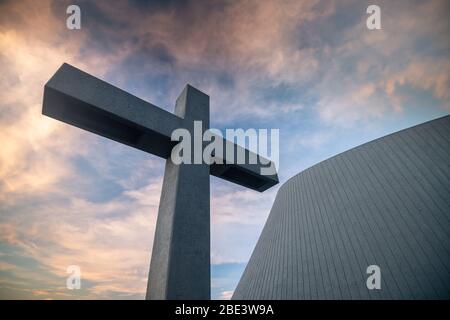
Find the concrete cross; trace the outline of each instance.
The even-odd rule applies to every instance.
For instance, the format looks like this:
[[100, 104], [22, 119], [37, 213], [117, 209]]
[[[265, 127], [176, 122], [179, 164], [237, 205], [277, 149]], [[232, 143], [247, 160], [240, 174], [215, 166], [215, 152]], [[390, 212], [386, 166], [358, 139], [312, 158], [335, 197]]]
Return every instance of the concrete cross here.
[[[178, 128], [184, 128], [193, 133], [194, 121], [202, 121], [204, 131], [209, 129], [209, 97], [188, 84], [176, 101], [175, 114], [168, 112], [67, 64], [63, 64], [44, 87], [43, 114], [166, 159], [165, 171], [153, 247], [146, 299], [210, 299], [210, 189], [209, 178], [210, 174], [258, 191], [263, 191], [278, 183], [277, 174], [266, 176], [260, 174], [261, 164], [232, 164], [226, 161], [222, 164], [185, 164], [175, 165], [170, 158], [172, 148], [179, 142], [171, 141], [171, 133]], [[252, 152], [245, 150], [247, 156]], [[236, 150], [243, 147], [235, 146]]]

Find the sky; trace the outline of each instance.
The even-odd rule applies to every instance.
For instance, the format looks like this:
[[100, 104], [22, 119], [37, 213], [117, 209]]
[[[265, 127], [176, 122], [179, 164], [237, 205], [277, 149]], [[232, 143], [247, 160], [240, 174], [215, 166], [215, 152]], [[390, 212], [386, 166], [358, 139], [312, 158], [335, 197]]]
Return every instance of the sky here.
[[[177, 97], [187, 83], [208, 94], [211, 100], [211, 128], [280, 129], [279, 184], [264, 193], [259, 193], [211, 176], [211, 243], [212, 299], [229, 299], [247, 263], [268, 215], [278, 188], [290, 177], [315, 164], [341, 152], [390, 133], [449, 114], [450, 106], [450, 1], [387, 0], [229, 1], [26, 1], [0, 1], [0, 299], [144, 299], [165, 160], [41, 115], [43, 86], [62, 63], [66, 62], [171, 112]], [[76, 3], [81, 9], [81, 30], [66, 29], [66, 7]], [[381, 31], [366, 28], [367, 6], [377, 4], [381, 10]], [[78, 265], [81, 269], [81, 290], [66, 289], [68, 265]]]

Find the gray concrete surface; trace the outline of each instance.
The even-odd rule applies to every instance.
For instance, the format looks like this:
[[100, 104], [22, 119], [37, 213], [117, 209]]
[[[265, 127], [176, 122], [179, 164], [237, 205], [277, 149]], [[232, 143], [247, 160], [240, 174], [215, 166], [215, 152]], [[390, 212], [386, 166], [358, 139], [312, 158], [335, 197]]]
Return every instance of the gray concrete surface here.
[[[306, 170], [288, 180], [279, 190], [267, 221], [232, 299], [450, 299], [450, 117], [446, 116], [378, 139], [337, 155]], [[368, 290], [366, 268], [370, 265], [378, 265], [381, 269], [381, 290]]]

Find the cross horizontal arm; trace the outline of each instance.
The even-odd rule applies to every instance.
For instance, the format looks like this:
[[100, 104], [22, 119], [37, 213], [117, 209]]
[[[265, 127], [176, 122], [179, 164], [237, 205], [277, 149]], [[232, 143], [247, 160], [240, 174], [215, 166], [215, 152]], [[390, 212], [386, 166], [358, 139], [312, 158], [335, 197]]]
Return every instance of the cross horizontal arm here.
[[175, 115], [122, 90], [110, 84], [92, 76], [68, 64], [63, 64], [45, 86], [44, 91], [43, 114], [92, 132], [164, 158], [168, 158], [173, 146], [177, 143], [170, 140], [172, 131], [182, 126], [183, 120]]
[[[172, 149], [178, 142], [170, 140], [172, 133], [175, 129], [187, 127], [185, 119], [173, 114], [86, 73], [68, 64], [64, 63], [46, 84], [44, 89], [43, 114], [56, 119], [139, 149], [166, 159], [170, 157]], [[240, 164], [223, 162], [223, 164], [211, 164], [210, 173], [215, 176], [261, 192], [278, 183], [278, 178], [276, 172], [272, 175], [261, 175], [261, 167], [271, 167], [272, 163], [264, 165], [259, 164]], [[244, 148], [245, 155], [247, 160], [252, 152]], [[236, 155], [238, 149], [244, 149], [238, 145], [234, 145]], [[188, 86], [187, 89], [195, 92], [195, 88]]]
[[[215, 135], [216, 139], [222, 139], [223, 143], [222, 157], [215, 156], [214, 157], [218, 163], [215, 163], [210, 166], [210, 173], [215, 176], [257, 191], [262, 192], [279, 183], [275, 165], [275, 164], [267, 159], [239, 145]], [[244, 163], [239, 163], [238, 158], [239, 153], [243, 155]], [[233, 147], [233, 156], [227, 155], [227, 150], [229, 150]], [[258, 160], [253, 164], [248, 160], [252, 158]], [[266, 174], [261, 173], [266, 170]]]

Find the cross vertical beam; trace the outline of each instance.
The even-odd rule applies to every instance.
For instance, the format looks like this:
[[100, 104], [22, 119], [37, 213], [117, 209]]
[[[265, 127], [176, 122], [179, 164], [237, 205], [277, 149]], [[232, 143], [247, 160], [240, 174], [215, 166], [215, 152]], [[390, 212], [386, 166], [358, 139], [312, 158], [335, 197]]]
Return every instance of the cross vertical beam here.
[[[165, 171], [152, 253], [146, 299], [210, 299], [210, 170], [207, 164], [185, 164], [175, 165], [169, 157], [166, 161]], [[209, 127], [209, 97], [191, 86], [187, 85], [177, 100], [175, 110], [176, 115], [185, 119], [185, 123], [189, 123], [188, 129], [194, 137], [193, 125], [194, 121], [202, 121], [204, 133]]]
[[[194, 143], [204, 139], [195, 136], [194, 120], [201, 121], [203, 126], [201, 134], [209, 128], [209, 96], [188, 85], [177, 100], [175, 115], [160, 108], [68, 64], [63, 64], [44, 86], [44, 92], [42, 113], [48, 116], [160, 157], [167, 159], [152, 255], [147, 294], [146, 299], [210, 299], [210, 193], [209, 174], [257, 191], [262, 192], [278, 183], [277, 174], [265, 175], [261, 171], [267, 161], [255, 164], [230, 162], [226, 156], [220, 161], [211, 165], [201, 164], [187, 164], [175, 165], [170, 158], [172, 149], [177, 143], [170, 138], [175, 129], [187, 129], [191, 134], [195, 158], [201, 155], [206, 142], [199, 146]], [[247, 160], [252, 152], [229, 141], [222, 142], [244, 152]]]

